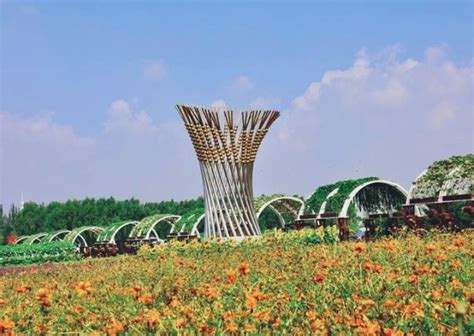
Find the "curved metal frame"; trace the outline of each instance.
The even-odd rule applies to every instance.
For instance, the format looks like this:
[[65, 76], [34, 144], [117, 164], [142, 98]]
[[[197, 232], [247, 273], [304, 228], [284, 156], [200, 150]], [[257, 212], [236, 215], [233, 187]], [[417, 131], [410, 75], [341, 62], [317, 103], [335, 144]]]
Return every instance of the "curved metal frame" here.
[[198, 230], [198, 227], [201, 221], [204, 220], [205, 220], [205, 214], [202, 214], [196, 221], [191, 231], [191, 234], [194, 234], [198, 236], [199, 237], [201, 236]]
[[[158, 218], [151, 224], [147, 224], [147, 226], [143, 228], [139, 226], [145, 224], [143, 221], [150, 217], [145, 218], [140, 221], [135, 228], [138, 232], [132, 231], [129, 236], [132, 237], [142, 237], [143, 233], [145, 239], [149, 239], [151, 234], [153, 230], [158, 239], [162, 240], [154, 229], [161, 222], [165, 222], [171, 225], [170, 233], [175, 231], [175, 223], [182, 217], [177, 215], [161, 215], [163, 216]], [[146, 233], [142, 231], [146, 229]]]
[[257, 211], [256, 218], [257, 216], [257, 223], [261, 214], [262, 214], [266, 207], [270, 207], [272, 209], [279, 219], [280, 223], [283, 228], [286, 224], [284, 219], [280, 211], [275, 208], [275, 207], [271, 205], [276, 202], [278, 202], [284, 200], [296, 202], [301, 204], [295, 216], [295, 218], [297, 218], [303, 214], [304, 210], [304, 201], [298, 198], [290, 196], [278, 196], [267, 201], [262, 205], [261, 205]]
[[37, 241], [37, 243], [41, 243], [42, 241], [41, 239], [47, 236], [49, 234], [47, 233], [38, 233], [36, 234], [35, 234], [28, 236], [24, 243], [31, 245], [36, 243], [35, 242]]
[[137, 221], [126, 221], [124, 222], [112, 224], [111, 226], [105, 228], [98, 236], [97, 241], [106, 242], [113, 244], [115, 244], [115, 237], [118, 232], [124, 228], [128, 226], [135, 226], [139, 224], [139, 222]]
[[339, 217], [341, 217], [348, 218], [347, 213], [350, 205], [353, 200], [357, 194], [358, 193], [363, 189], [373, 184], [383, 184], [388, 185], [395, 188], [402, 193], [406, 197], [408, 196], [408, 192], [400, 185], [397, 183], [391, 181], [385, 180], [377, 180], [373, 181], [370, 181], [363, 184], [357, 187], [353, 190], [351, 192], [345, 200], [340, 212], [339, 213]]
[[85, 246], [89, 246], [86, 240], [82, 235], [82, 233], [89, 231], [97, 235], [97, 237], [98, 237], [100, 233], [104, 230], [104, 228], [96, 226], [87, 226], [83, 227], [75, 228], [64, 237], [63, 241], [68, 241], [72, 243], [75, 243], [76, 239], [80, 238], [83, 242]]
[[[43, 242], [52, 242], [56, 239], [55, 238], [64, 233], [67, 235], [67, 233], [71, 232], [71, 230], [59, 230], [49, 233], [43, 238]], [[62, 240], [61, 238], [60, 240]], [[63, 238], [64, 240], [64, 237]]]
[[15, 244], [23, 244], [30, 236], [28, 235], [26, 236], [22, 236], [18, 237], [16, 241], [15, 240]]
[[325, 211], [325, 210], [327, 202], [328, 199], [336, 194], [339, 190], [339, 188], [337, 187], [329, 193], [326, 198], [324, 202], [322, 203], [318, 213], [318, 218], [321, 218], [321, 215], [326, 212]]

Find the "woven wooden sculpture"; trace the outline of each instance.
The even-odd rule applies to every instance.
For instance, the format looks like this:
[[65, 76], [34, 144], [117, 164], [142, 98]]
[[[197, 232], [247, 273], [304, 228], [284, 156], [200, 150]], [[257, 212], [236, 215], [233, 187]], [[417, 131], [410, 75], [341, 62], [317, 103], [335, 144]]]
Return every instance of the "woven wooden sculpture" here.
[[256, 218], [254, 203], [252, 182], [253, 166], [258, 149], [273, 122], [280, 116], [278, 111], [247, 111], [241, 112], [241, 118], [238, 122], [233, 118], [236, 114], [231, 109], [222, 112], [206, 108], [181, 105], [177, 105], [177, 109], [183, 120], [196, 152], [200, 165], [203, 182], [205, 205], [205, 236], [210, 237], [231, 237], [235, 238], [260, 235], [260, 230]]

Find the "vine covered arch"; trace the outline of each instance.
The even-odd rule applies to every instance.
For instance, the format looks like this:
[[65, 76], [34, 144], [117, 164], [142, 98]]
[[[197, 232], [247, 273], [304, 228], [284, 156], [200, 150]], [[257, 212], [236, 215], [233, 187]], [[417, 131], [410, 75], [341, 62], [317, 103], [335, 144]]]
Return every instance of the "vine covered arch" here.
[[34, 234], [27, 237], [23, 243], [26, 244], [30, 245], [33, 244], [41, 243], [44, 237], [45, 237], [49, 234], [47, 233], [36, 233], [38, 234]]
[[305, 203], [305, 213], [311, 218], [316, 218], [317, 221], [323, 224], [329, 221], [341, 225], [348, 225], [352, 231], [357, 232], [367, 220], [373, 222], [376, 220], [384, 218], [393, 218], [393, 221], [400, 217], [398, 210], [405, 204], [408, 193], [402, 186], [394, 182], [373, 177], [366, 177], [353, 180], [344, 180], [317, 188], [314, 193], [309, 196]]
[[176, 231], [182, 233], [186, 232], [194, 235], [201, 236], [201, 234], [198, 229], [199, 224], [204, 218], [204, 212], [205, 212], [203, 208], [198, 208], [189, 211], [183, 214], [180, 219], [176, 222], [175, 227]]
[[[182, 216], [167, 214], [156, 214], [144, 218], [134, 227], [130, 233], [129, 238], [142, 238], [149, 239], [153, 237], [161, 241], [163, 241], [169, 233], [175, 232], [175, 225], [179, 220]], [[163, 225], [167, 226], [162, 229]]]
[[[98, 236], [97, 241], [100, 242], [104, 242], [113, 244], [117, 244], [116, 237], [122, 230], [126, 232], [122, 238], [128, 237], [133, 228], [140, 223], [137, 221], [121, 221], [113, 224], [105, 228]], [[130, 230], [130, 232], [126, 231]]]
[[105, 228], [94, 226], [82, 226], [84, 227], [79, 227], [72, 230], [64, 237], [63, 241], [70, 242], [76, 245], [81, 245], [88, 246], [92, 245], [96, 242], [99, 235]]
[[359, 186], [352, 190], [344, 202], [338, 217], [348, 217], [349, 206], [355, 201], [360, 210], [364, 210], [367, 212], [381, 211], [393, 213], [397, 211], [397, 207], [404, 204], [408, 195], [407, 191], [402, 186], [397, 183], [386, 180], [376, 180], [367, 182]]
[[15, 244], [22, 244], [31, 236], [21, 236], [17, 238], [15, 242]]
[[47, 234], [42, 240], [44, 242], [62, 241], [66, 235], [70, 232], [72, 232], [69, 230], [59, 230]]
[[454, 156], [444, 160], [437, 161], [432, 164], [419, 175], [412, 184], [407, 199], [407, 205], [414, 204], [421, 204], [462, 200], [472, 200], [474, 193], [474, 153], [462, 156]]
[[282, 194], [275, 194], [273, 195], [263, 195], [255, 199], [255, 207], [257, 210], [256, 218], [257, 216], [257, 222], [264, 211], [268, 208], [274, 212], [278, 219], [279, 223], [282, 228], [298, 219], [298, 217], [302, 215], [304, 211], [304, 201], [299, 198], [290, 196], [286, 196]]

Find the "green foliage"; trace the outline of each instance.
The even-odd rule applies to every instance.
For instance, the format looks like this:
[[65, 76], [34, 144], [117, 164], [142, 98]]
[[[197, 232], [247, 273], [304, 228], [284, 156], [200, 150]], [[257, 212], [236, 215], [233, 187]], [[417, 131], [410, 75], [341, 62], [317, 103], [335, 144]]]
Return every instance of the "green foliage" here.
[[[430, 165], [425, 173], [417, 181], [413, 193], [413, 198], [428, 197], [437, 197], [442, 188], [444, 183], [448, 180], [452, 180], [453, 184], [446, 190], [448, 195], [457, 194], [458, 188], [462, 189], [462, 193], [472, 193], [474, 186], [472, 182], [474, 175], [474, 154], [468, 154], [463, 156], [453, 156], [445, 160], [437, 161]], [[466, 182], [469, 184], [466, 189], [463, 186]]]
[[321, 186], [306, 200], [305, 205], [305, 213], [309, 213], [313, 212], [317, 214], [319, 211], [321, 206], [326, 199], [329, 194], [335, 189], [337, 188], [337, 183], [333, 183], [335, 184], [332, 184]]
[[406, 196], [402, 192], [395, 188], [386, 184], [376, 183], [377, 184], [372, 184], [361, 190], [356, 196], [354, 200], [359, 210], [363, 209], [369, 212], [373, 212], [379, 210], [384, 210], [389, 211], [393, 209], [397, 209], [403, 205], [406, 201]]
[[335, 184], [337, 184], [338, 192], [332, 196], [327, 200], [325, 211], [328, 212], [339, 212], [342, 207], [344, 202], [352, 191], [359, 186], [366, 183], [372, 181], [379, 179], [376, 177], [367, 177], [359, 179], [352, 180], [348, 180], [340, 181]]
[[266, 207], [262, 212], [258, 220], [258, 222], [261, 232], [272, 229], [277, 228], [281, 228], [281, 223], [280, 225], [279, 219], [275, 212], [269, 207]]
[[75, 247], [72, 243], [62, 242], [53, 242], [49, 243], [26, 245], [22, 244], [18, 245], [8, 245], [0, 246], [0, 266], [15, 265], [27, 265], [36, 263], [51, 262], [74, 260], [80, 259], [80, 255], [75, 251]]
[[187, 232], [191, 232], [192, 229], [196, 222], [204, 213], [204, 208], [198, 208], [191, 210], [183, 214], [180, 220], [176, 222], [175, 227], [178, 232], [182, 230]]
[[356, 208], [354, 203], [351, 203], [348, 210], [349, 224], [349, 229], [354, 233], [358, 232], [359, 230], [363, 225], [362, 219], [361, 218], [357, 216]]
[[141, 203], [135, 199], [119, 201], [113, 198], [101, 199], [97, 199], [87, 198], [83, 200], [69, 200], [63, 203], [53, 202], [46, 205], [29, 202], [24, 205], [24, 209], [20, 212], [13, 206], [9, 214], [2, 216], [2, 229], [1, 236], [3, 242], [7, 234], [14, 232], [17, 236], [30, 235], [42, 232], [51, 232], [63, 229], [71, 230], [78, 227], [85, 226], [97, 226], [106, 227], [113, 223], [126, 220], [140, 220], [145, 217], [158, 213], [168, 213], [180, 215], [196, 208], [204, 208], [204, 202], [202, 198], [177, 202], [173, 200], [156, 203]]

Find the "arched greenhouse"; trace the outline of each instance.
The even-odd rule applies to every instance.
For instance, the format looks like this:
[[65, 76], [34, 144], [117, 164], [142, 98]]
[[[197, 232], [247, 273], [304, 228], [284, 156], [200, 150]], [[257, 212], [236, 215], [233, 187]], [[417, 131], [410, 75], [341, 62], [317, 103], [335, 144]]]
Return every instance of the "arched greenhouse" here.
[[335, 183], [319, 187], [308, 198], [305, 202], [305, 206], [304, 215], [300, 216], [300, 220], [305, 221], [315, 221], [317, 225], [327, 225], [334, 224], [339, 226], [341, 233], [341, 238], [347, 238], [351, 231], [353, 234], [367, 230], [373, 234], [378, 226], [382, 226], [388, 222], [393, 223], [398, 221], [401, 217], [399, 210], [402, 205], [406, 203], [407, 194], [406, 190], [398, 184], [390, 181], [380, 179], [376, 177], [368, 177], [359, 179], [339, 181]]
[[436, 161], [423, 171], [415, 180], [412, 184], [408, 197], [405, 209], [407, 213], [415, 218], [420, 216], [423, 220], [417, 220], [424, 226], [434, 226], [449, 227], [453, 229], [460, 229], [473, 226], [474, 204], [474, 154], [468, 154], [463, 156], [453, 156], [445, 160]]
[[63, 239], [63, 241], [70, 242], [77, 246], [81, 245], [86, 246], [92, 246], [96, 242], [99, 235], [104, 229], [104, 228], [96, 226], [85, 226], [81, 227], [75, 228], [68, 233], [67, 233]]
[[292, 224], [303, 214], [304, 208], [304, 201], [298, 197], [286, 196], [282, 194], [274, 194], [272, 195], [262, 195], [256, 198], [254, 202], [256, 211], [257, 220], [262, 231], [274, 228], [284, 228], [290, 224]]
[[203, 208], [198, 208], [189, 211], [183, 214], [180, 219], [176, 222], [175, 227], [177, 232], [182, 233], [188, 233], [195, 236], [200, 237], [204, 237], [205, 234], [204, 229], [205, 212]]
[[170, 233], [174, 232], [175, 228], [175, 224], [180, 218], [180, 216], [168, 214], [156, 214], [144, 218], [132, 229], [129, 235], [130, 238], [139, 239], [156, 239], [159, 241], [164, 241]]

